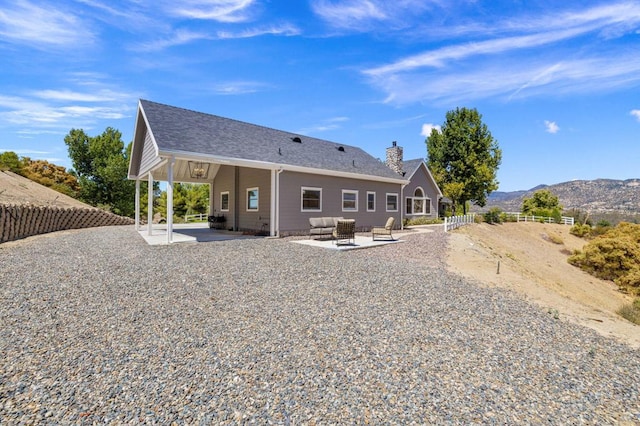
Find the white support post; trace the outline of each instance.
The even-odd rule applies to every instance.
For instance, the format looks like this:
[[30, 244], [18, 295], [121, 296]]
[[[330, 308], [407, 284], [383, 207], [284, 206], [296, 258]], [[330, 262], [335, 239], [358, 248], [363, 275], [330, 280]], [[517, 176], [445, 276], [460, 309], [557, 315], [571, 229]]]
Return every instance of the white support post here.
[[148, 177], [148, 206], [147, 223], [147, 227], [148, 235], [152, 237], [153, 210], [153, 188], [154, 184], [153, 177], [151, 172], [149, 172]]
[[270, 227], [270, 236], [276, 236], [276, 211], [277, 189], [277, 172], [274, 168], [271, 171], [271, 180], [270, 203], [270, 221], [269, 219]]
[[172, 243], [173, 231], [173, 174], [174, 170], [175, 158], [173, 157], [169, 159], [167, 166], [168, 181], [167, 190], [167, 242], [168, 244]]
[[135, 183], [135, 230], [139, 232], [140, 222], [140, 180], [137, 176]]

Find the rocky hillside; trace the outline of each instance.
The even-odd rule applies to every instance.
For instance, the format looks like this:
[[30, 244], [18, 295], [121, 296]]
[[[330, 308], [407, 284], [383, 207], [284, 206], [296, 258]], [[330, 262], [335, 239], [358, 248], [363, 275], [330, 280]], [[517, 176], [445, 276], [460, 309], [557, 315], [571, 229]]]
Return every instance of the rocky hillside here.
[[0, 204], [10, 204], [19, 205], [28, 204], [36, 206], [55, 206], [65, 208], [75, 207], [80, 208], [92, 208], [92, 207], [66, 195], [44, 186], [29, 179], [9, 171], [0, 171]]
[[595, 180], [577, 180], [551, 185], [541, 185], [526, 191], [502, 192], [496, 192], [490, 195], [488, 202], [483, 211], [495, 206], [505, 211], [520, 211], [524, 197], [529, 197], [538, 189], [547, 189], [557, 196], [565, 209], [574, 208], [595, 213], [640, 214], [640, 179], [619, 180], [605, 179]]

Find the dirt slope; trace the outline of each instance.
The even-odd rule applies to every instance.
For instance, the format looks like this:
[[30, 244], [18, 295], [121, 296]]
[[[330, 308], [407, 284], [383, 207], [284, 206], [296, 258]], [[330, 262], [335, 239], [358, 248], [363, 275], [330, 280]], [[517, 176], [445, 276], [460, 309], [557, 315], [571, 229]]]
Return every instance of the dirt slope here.
[[[574, 249], [582, 248], [586, 241], [569, 234], [570, 226], [534, 223], [507, 223], [499, 225], [478, 224], [461, 228], [451, 233], [451, 242], [448, 258], [449, 268], [453, 271], [477, 280], [488, 286], [510, 289], [525, 298], [539, 304], [544, 311], [562, 320], [568, 320], [594, 329], [603, 335], [620, 340], [636, 348], [640, 348], [640, 327], [621, 318], [615, 312], [623, 303], [629, 303], [632, 299], [619, 292], [616, 285], [611, 282], [598, 279], [568, 264], [567, 258]], [[553, 237], [563, 242], [559, 245], [551, 241]]]
[[8, 171], [0, 171], [0, 203], [7, 204], [30, 204], [38, 206], [54, 206], [66, 208], [74, 207], [83, 208], [92, 208], [92, 207], [66, 195], [39, 184], [24, 177]]

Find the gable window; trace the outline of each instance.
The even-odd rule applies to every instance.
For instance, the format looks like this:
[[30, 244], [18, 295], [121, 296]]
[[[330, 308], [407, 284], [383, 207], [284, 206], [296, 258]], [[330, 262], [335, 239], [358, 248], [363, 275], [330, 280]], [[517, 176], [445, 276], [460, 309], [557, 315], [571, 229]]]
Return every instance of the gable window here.
[[317, 212], [322, 211], [322, 188], [302, 187], [301, 190], [301, 212], [310, 211]]
[[370, 212], [375, 212], [376, 193], [368, 190], [367, 195], [367, 211]]
[[342, 211], [358, 211], [358, 191], [352, 190], [342, 190]]
[[220, 210], [223, 211], [228, 212], [229, 210], [229, 191], [225, 191], [227, 192], [221, 192], [220, 197]]
[[425, 197], [424, 192], [421, 187], [417, 187], [414, 192], [413, 197], [406, 197], [406, 214], [411, 215], [427, 215], [431, 213], [431, 200]]
[[397, 212], [398, 210], [398, 194], [396, 193], [387, 193], [386, 196], [386, 211], [389, 212]]
[[247, 191], [247, 196], [246, 200], [247, 202], [246, 207], [247, 211], [258, 211], [259, 201], [259, 189], [260, 188], [257, 187], [253, 188], [248, 188]]

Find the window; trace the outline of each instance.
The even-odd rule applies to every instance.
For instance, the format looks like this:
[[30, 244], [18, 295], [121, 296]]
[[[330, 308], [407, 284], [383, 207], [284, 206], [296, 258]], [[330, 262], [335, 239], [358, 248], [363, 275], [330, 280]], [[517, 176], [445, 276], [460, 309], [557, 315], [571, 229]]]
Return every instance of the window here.
[[317, 212], [322, 211], [322, 188], [302, 187], [301, 190], [301, 211], [315, 211]]
[[386, 196], [386, 211], [390, 212], [394, 212], [398, 211], [398, 194], [396, 193], [387, 193]]
[[374, 192], [368, 191], [367, 194], [367, 211], [370, 212], [375, 212], [376, 197], [376, 193]]
[[342, 211], [358, 211], [358, 191], [352, 190], [342, 190]]
[[431, 200], [425, 197], [422, 189], [419, 187], [415, 189], [413, 197], [406, 197], [406, 214], [411, 215], [427, 215], [431, 213]]
[[247, 211], [258, 211], [259, 202], [259, 188], [255, 187], [257, 188], [248, 188], [247, 191]]
[[223, 211], [228, 212], [229, 210], [229, 193], [227, 190], [226, 192], [222, 192], [220, 195], [220, 210]]

